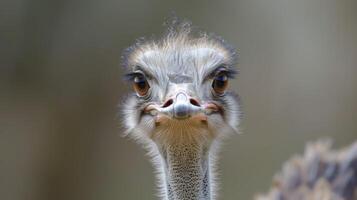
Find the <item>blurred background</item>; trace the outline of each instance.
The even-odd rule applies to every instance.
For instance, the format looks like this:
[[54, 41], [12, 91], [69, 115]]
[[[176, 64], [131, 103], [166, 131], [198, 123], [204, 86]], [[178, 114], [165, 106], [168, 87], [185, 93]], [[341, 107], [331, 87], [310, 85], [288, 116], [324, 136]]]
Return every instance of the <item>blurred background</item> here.
[[137, 200], [156, 200], [153, 170], [143, 150], [132, 141], [120, 136], [122, 130], [118, 106], [130, 89], [121, 79], [123, 72], [120, 65], [120, 53], [138, 37], [159, 34], [163, 31], [162, 23], [172, 10], [179, 16], [193, 20], [193, 24], [207, 31], [217, 33], [238, 48], [240, 54], [239, 67], [241, 73], [231, 86], [241, 97], [244, 116], [241, 126], [243, 134], [232, 136], [223, 149], [220, 164], [222, 182], [220, 200], [251, 199], [255, 193], [268, 191], [273, 174], [281, 169], [282, 163], [296, 153], [302, 153], [306, 142], [326, 137], [332, 138], [336, 148], [351, 144], [357, 137], [357, 0], [248, 0], [207, 1], [109, 0], [100, 1], [90, 0], [65, 0], [59, 1], [37, 0], [0, 0], [0, 200], [116, 200], [120, 199]]

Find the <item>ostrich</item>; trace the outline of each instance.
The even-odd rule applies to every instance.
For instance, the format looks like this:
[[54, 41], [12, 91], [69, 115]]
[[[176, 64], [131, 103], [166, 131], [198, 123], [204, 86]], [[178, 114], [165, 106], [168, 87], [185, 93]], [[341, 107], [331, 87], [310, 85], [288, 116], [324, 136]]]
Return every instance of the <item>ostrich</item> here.
[[167, 31], [162, 38], [155, 40], [140, 40], [126, 50], [124, 54], [124, 65], [127, 71], [125, 77], [133, 83], [135, 93], [127, 98], [123, 111], [126, 134], [136, 140], [147, 148], [158, 173], [159, 188], [161, 199], [182, 200], [215, 199], [216, 193], [215, 156], [220, 142], [225, 136], [238, 130], [240, 112], [237, 95], [228, 90], [228, 82], [237, 72], [234, 66], [237, 59], [237, 54], [231, 46], [219, 37], [202, 33], [195, 35], [189, 22], [173, 20], [168, 25]]
[[126, 129], [125, 135], [135, 140], [147, 149], [157, 173], [160, 198], [166, 200], [212, 200], [217, 198], [216, 158], [218, 149], [222, 140], [233, 133], [237, 133], [240, 119], [240, 108], [238, 95], [228, 89], [230, 79], [234, 78], [237, 73], [235, 66], [238, 57], [235, 49], [222, 39], [216, 35], [195, 31], [192, 27], [190, 22], [173, 19], [167, 25], [167, 31], [163, 36], [157, 39], [140, 39], [123, 53], [123, 62], [126, 72], [125, 78], [133, 85], [134, 92], [128, 96], [123, 104], [123, 123]]

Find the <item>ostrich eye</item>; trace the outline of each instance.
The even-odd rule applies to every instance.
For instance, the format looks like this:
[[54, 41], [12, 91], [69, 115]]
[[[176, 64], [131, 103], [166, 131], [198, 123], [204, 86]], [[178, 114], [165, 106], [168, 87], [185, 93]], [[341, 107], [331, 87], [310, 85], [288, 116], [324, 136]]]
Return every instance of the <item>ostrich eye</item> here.
[[147, 94], [150, 87], [145, 77], [144, 76], [144, 75], [139, 74], [141, 75], [136, 75], [133, 80], [134, 84], [134, 86], [133, 84], [134, 89], [138, 95], [142, 97], [143, 96], [145, 96]]
[[212, 84], [212, 89], [213, 87], [214, 92], [220, 95], [224, 94], [225, 90], [227, 89], [228, 83], [228, 76], [224, 73], [220, 72], [222, 73], [218, 73], [215, 77]]

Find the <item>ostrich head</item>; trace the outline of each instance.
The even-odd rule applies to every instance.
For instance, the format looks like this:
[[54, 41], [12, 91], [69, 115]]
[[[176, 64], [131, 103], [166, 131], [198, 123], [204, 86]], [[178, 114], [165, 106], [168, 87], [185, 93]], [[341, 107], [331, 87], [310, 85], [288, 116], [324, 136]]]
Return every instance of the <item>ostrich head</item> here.
[[146, 147], [158, 172], [160, 195], [163, 199], [182, 200], [211, 199], [215, 199], [216, 189], [214, 171], [214, 159], [219, 141], [230, 133], [236, 132], [239, 122], [239, 107], [237, 95], [229, 90], [229, 79], [233, 78], [236, 73], [234, 67], [237, 55], [233, 48], [219, 37], [201, 32], [194, 31], [189, 22], [173, 20], [168, 24], [167, 32], [158, 39], [140, 39], [132, 46], [127, 49], [123, 55], [124, 65], [127, 72], [125, 76], [133, 87], [133, 93], [129, 95], [123, 105], [123, 117], [127, 135]]

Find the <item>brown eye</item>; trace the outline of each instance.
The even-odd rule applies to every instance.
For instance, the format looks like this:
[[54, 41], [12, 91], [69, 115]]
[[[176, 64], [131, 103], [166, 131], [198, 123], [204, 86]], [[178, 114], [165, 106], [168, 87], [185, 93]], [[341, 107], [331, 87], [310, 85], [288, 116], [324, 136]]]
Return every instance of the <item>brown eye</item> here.
[[228, 79], [227, 75], [223, 73], [219, 73], [214, 79], [212, 85], [213, 90], [219, 95], [225, 94], [224, 93], [227, 88], [228, 84]]
[[147, 94], [150, 87], [145, 77], [143, 76], [145, 75], [139, 75], [135, 76], [133, 80], [134, 84], [134, 86], [133, 84], [134, 89], [139, 96], [141, 96], [141, 97], [146, 95]]

